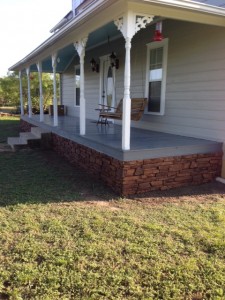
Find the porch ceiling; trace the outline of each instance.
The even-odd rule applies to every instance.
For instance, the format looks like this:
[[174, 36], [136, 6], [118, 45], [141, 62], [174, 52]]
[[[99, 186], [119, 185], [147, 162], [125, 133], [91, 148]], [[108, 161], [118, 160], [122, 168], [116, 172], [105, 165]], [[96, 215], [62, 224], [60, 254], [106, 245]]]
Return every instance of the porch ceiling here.
[[[89, 34], [88, 40], [86, 48], [87, 51], [92, 48], [103, 43], [105, 43], [114, 39], [121, 35], [120, 33], [114, 24], [114, 22], [111, 22]], [[59, 50], [57, 56], [58, 56], [57, 67], [57, 73], [61, 73], [65, 72], [67, 68], [71, 63], [76, 56], [78, 56], [78, 55], [73, 44], [69, 44], [69, 45]], [[49, 57], [42, 61], [42, 66], [43, 72], [46, 72], [51, 73], [52, 71], [52, 65], [51, 58], [49, 55]], [[36, 64], [34, 64], [30, 66], [31, 73], [32, 72], [37, 72], [37, 68]]]
[[85, 36], [89, 35], [87, 49], [92, 47], [107, 40], [107, 36], [110, 36], [110, 39], [120, 34], [113, 22], [116, 19], [121, 16], [128, 10], [141, 14], [148, 14], [165, 18], [216, 25], [225, 27], [225, 9], [202, 4], [200, 2], [185, 0], [174, 0], [170, 1], [166, 0], [95, 0], [93, 4], [77, 16], [67, 23], [57, 32], [23, 59], [9, 69], [20, 71], [31, 65], [31, 71], [36, 71], [36, 61], [43, 61], [43, 69], [46, 73], [52, 70], [51, 63], [51, 55], [57, 51], [60, 61], [57, 66], [57, 72], [64, 72], [70, 61], [76, 54], [73, 43]]

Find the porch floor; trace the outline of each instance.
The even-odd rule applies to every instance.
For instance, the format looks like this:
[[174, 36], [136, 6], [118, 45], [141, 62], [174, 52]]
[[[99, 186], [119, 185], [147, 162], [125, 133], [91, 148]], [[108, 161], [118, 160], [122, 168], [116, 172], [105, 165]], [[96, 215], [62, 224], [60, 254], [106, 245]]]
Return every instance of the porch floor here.
[[135, 128], [131, 128], [131, 150], [127, 151], [123, 151], [121, 148], [122, 140], [122, 126], [113, 124], [107, 125], [98, 125], [92, 120], [86, 120], [86, 136], [80, 136], [79, 131], [79, 118], [66, 116], [58, 116], [58, 127], [53, 127], [53, 117], [48, 115], [44, 115], [44, 122], [39, 122], [39, 115], [33, 115], [31, 119], [27, 115], [20, 117], [25, 121], [34, 125], [48, 130], [65, 138], [67, 138], [76, 142], [120, 160], [127, 161], [165, 157], [196, 154], [201, 153], [222, 152], [222, 143], [203, 139], [193, 138], [177, 135], [159, 132], [140, 129]]

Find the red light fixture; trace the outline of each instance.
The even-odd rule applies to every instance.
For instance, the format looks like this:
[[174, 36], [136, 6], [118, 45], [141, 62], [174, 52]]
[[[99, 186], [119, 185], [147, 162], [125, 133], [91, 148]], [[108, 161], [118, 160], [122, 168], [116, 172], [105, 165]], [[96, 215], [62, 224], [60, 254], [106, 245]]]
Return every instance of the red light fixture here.
[[164, 37], [163, 38], [162, 31], [162, 21], [156, 23], [156, 28], [154, 34], [153, 40], [154, 42], [158, 42], [162, 41]]

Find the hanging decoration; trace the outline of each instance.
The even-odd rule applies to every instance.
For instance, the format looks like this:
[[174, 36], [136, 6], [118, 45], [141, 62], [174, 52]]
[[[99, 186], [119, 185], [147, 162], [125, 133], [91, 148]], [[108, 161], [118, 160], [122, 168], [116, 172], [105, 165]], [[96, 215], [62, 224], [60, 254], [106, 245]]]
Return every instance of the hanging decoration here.
[[90, 62], [91, 66], [93, 72], [97, 72], [98, 74], [99, 70], [99, 65], [95, 60], [93, 57]]
[[115, 52], [111, 52], [113, 53], [109, 56], [110, 60], [110, 63], [112, 68], [115, 67], [117, 69], [119, 69], [119, 59], [117, 57]]
[[159, 42], [163, 40], [164, 38], [162, 34], [162, 21], [160, 21], [156, 23], [156, 28], [154, 34], [153, 41], [155, 42]]

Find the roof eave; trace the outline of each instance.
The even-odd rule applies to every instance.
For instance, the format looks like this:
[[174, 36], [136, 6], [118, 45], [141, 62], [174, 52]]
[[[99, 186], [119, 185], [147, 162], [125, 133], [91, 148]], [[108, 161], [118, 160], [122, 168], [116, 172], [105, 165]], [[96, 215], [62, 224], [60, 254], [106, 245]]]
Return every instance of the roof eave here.
[[193, 10], [197, 12], [201, 12], [205, 13], [212, 14], [220, 16], [225, 16], [225, 8], [219, 7], [214, 6], [203, 3], [198, 2], [190, 0], [146, 0], [142, 0], [145, 2], [153, 3], [157, 4], [161, 4], [161, 5], [177, 7], [185, 9]]
[[[79, 14], [76, 18], [72, 19], [67, 23], [59, 30], [40, 45], [29, 54], [21, 60], [9, 68], [10, 71], [17, 71], [25, 68], [30, 64], [34, 64], [34, 58], [40, 56], [42, 52], [43, 52], [60, 40], [60, 38], [71, 32], [74, 29], [82, 24], [93, 14], [97, 11], [108, 5], [113, 4], [116, 2], [120, 2], [120, 0], [97, 0], [86, 10]], [[212, 6], [188, 0], [170, 0], [168, 3], [168, 0], [131, 0], [127, 2], [134, 3], [147, 3], [156, 4], [160, 6], [175, 7], [185, 10], [191, 10], [196, 12], [219, 16], [221, 17], [225, 17], [225, 9], [212, 7]], [[225, 20], [224, 25], [225, 27]]]

